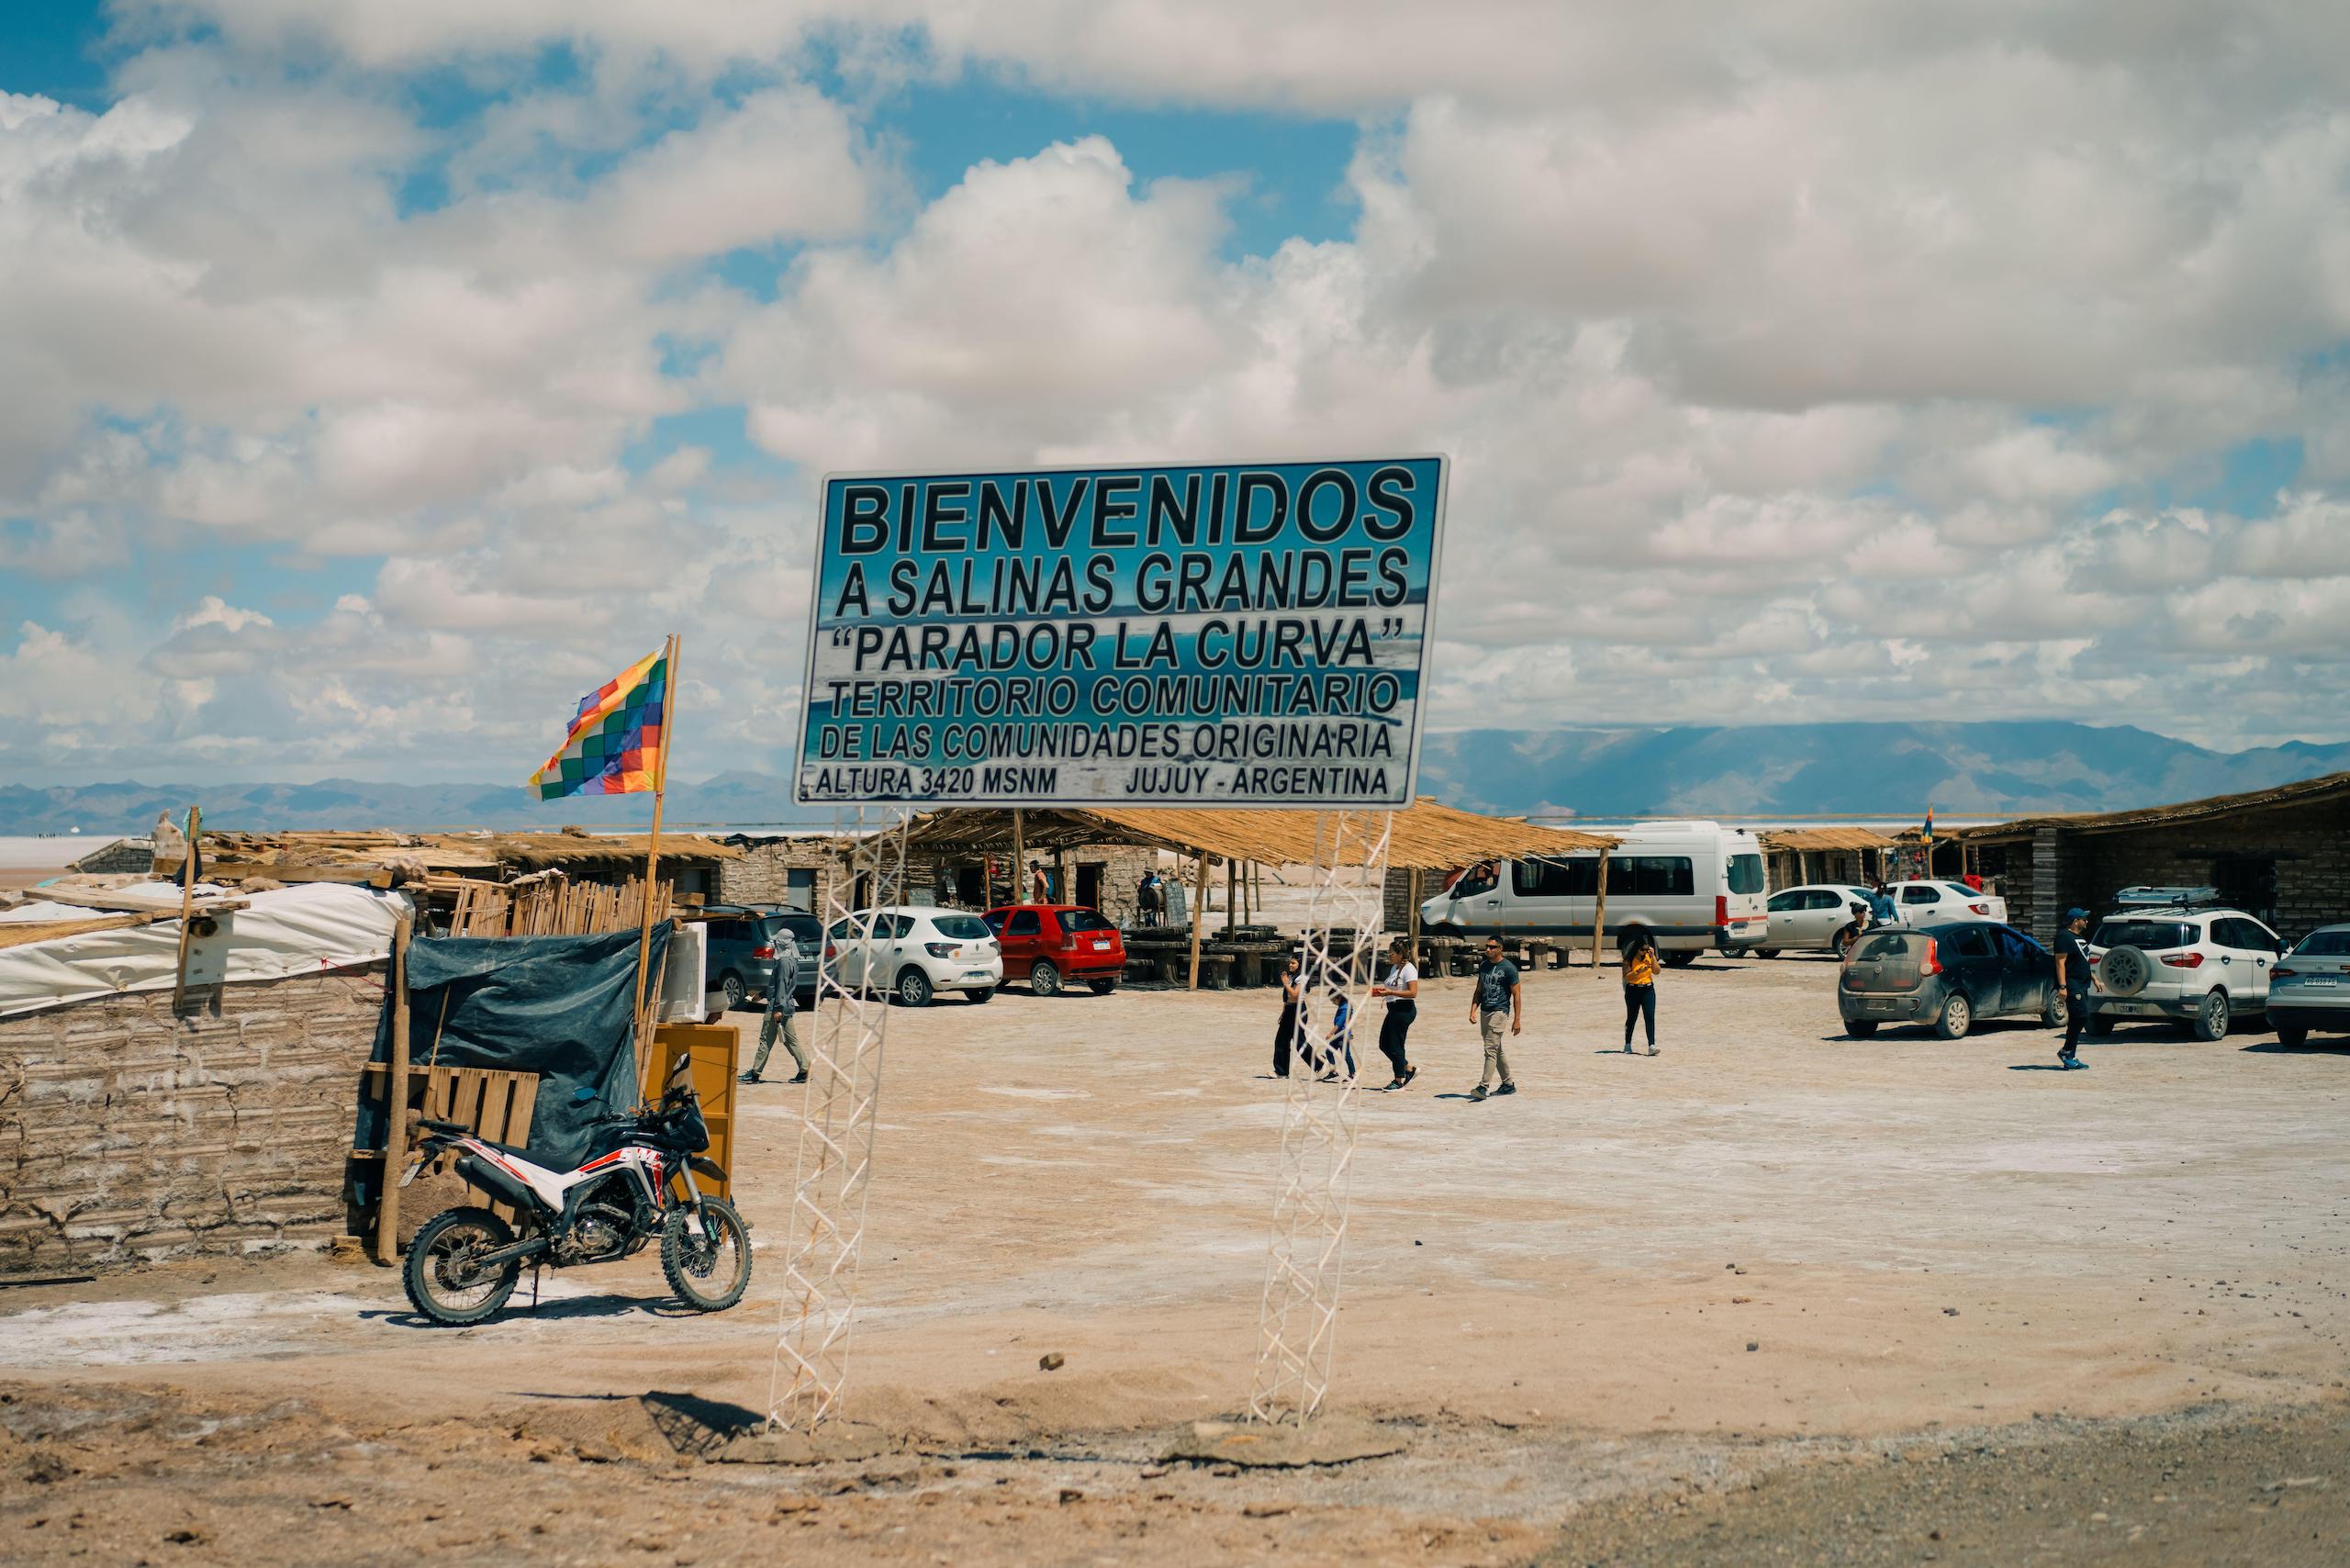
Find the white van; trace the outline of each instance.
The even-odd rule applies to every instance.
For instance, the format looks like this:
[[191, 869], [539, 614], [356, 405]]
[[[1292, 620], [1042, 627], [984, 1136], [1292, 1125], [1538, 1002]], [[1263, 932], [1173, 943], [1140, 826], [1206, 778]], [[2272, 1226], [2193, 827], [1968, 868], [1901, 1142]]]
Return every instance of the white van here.
[[[1609, 854], [1604, 936], [1614, 937], [1645, 927], [1668, 962], [1683, 966], [1710, 946], [1733, 955], [1764, 945], [1769, 933], [1764, 852], [1753, 834], [1707, 821], [1640, 823], [1617, 835], [1621, 841]], [[1456, 927], [1472, 934], [1495, 928], [1520, 936], [1589, 937], [1596, 916], [1599, 852], [1583, 850], [1472, 867], [1452, 887], [1423, 902], [1423, 927]]]

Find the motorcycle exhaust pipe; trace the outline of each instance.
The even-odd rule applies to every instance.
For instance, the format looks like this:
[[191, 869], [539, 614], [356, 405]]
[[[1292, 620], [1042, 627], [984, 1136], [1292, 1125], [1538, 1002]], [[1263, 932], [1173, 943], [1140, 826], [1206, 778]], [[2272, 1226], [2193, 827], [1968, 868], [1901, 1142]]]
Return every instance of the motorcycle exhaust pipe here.
[[455, 1161], [454, 1171], [470, 1184], [514, 1206], [520, 1213], [539, 1213], [544, 1206], [534, 1193], [514, 1177], [471, 1153]]

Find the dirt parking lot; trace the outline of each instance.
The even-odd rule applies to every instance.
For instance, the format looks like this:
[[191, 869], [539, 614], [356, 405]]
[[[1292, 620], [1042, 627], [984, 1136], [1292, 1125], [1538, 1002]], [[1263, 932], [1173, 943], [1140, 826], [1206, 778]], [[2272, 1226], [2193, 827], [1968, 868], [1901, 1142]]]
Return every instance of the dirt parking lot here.
[[549, 1278], [541, 1306], [468, 1331], [420, 1327], [388, 1271], [308, 1258], [179, 1263], [98, 1282], [0, 1292], [2, 1560], [726, 1562], [822, 1538], [836, 1562], [1424, 1561], [2340, 1562], [2347, 1558], [2344, 1332], [2350, 1320], [2344, 1052], [2140, 1033], [2085, 1047], [2091, 1071], [2050, 1072], [2055, 1040], [2035, 1025], [1990, 1023], [1970, 1040], [1840, 1037], [1828, 962], [1707, 962], [1664, 976], [1662, 1055], [1623, 1057], [1613, 972], [1531, 974], [1516, 1098], [1470, 1103], [1478, 1062], [1464, 980], [1430, 987], [1414, 1038], [1418, 1084], [1363, 1105], [1336, 1403], [1409, 1439], [1403, 1453], [1326, 1472], [1225, 1475], [1157, 1461], [1165, 1436], [1243, 1402], [1253, 1352], [1279, 1110], [1267, 992], [1001, 998], [893, 1015], [855, 1409], [901, 1442], [899, 1457], [810, 1472], [697, 1462], [699, 1433], [766, 1405], [798, 1091], [746, 1090], [737, 1194], [764, 1250], [749, 1300], [717, 1318], [679, 1316], [648, 1260]]

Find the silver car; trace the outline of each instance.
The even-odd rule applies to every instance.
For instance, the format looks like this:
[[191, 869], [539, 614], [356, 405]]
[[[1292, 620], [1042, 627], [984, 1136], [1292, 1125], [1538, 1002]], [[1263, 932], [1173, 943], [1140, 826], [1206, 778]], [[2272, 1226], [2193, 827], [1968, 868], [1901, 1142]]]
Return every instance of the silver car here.
[[2350, 1035], [2350, 924], [2337, 924], [2316, 929], [2274, 965], [2269, 976], [2267, 1015], [2281, 1045], [2293, 1048], [2303, 1045], [2313, 1031]]
[[1760, 957], [1775, 958], [1782, 951], [1823, 951], [1843, 955], [1870, 922], [1870, 898], [1867, 889], [1833, 883], [1785, 889], [1770, 896], [1767, 903], [1768, 935], [1757, 950]]

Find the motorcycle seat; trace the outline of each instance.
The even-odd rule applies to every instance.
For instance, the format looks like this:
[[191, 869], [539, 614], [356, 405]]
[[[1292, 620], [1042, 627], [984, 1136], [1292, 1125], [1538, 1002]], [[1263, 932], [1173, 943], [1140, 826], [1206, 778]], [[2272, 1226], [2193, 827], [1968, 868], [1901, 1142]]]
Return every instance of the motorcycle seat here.
[[476, 1141], [491, 1149], [525, 1160], [543, 1169], [547, 1168], [543, 1158], [536, 1155], [527, 1148], [504, 1144], [476, 1137]]

